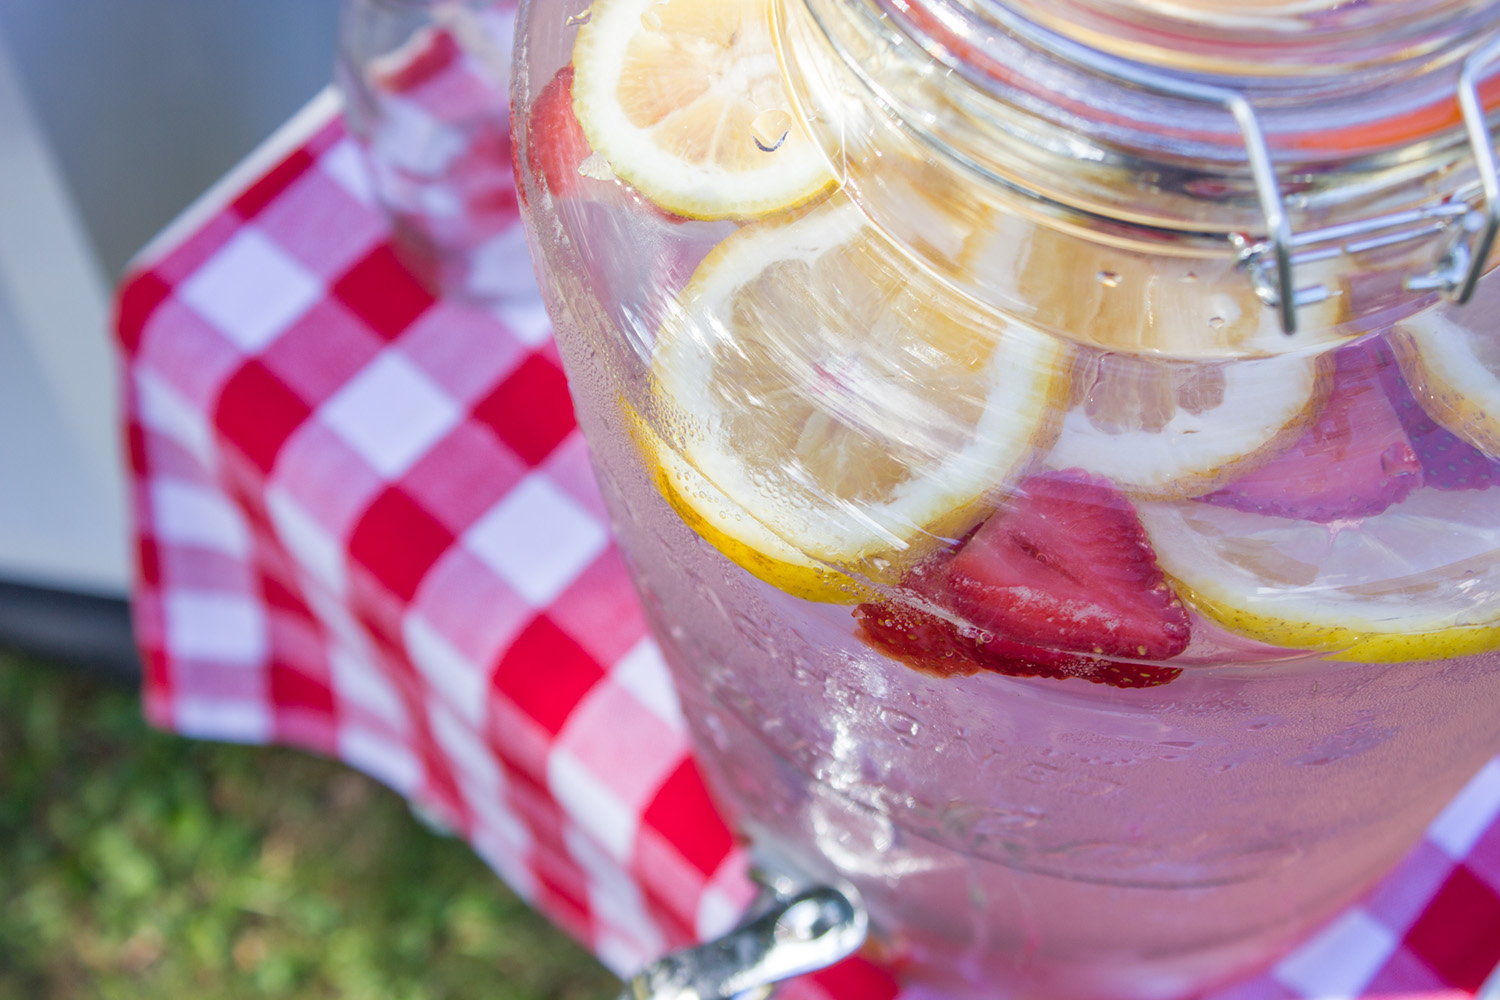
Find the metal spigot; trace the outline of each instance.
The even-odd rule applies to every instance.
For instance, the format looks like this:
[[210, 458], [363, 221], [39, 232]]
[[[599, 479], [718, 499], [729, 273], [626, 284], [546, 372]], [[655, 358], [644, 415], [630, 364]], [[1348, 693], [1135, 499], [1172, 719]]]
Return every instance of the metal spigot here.
[[854, 953], [865, 941], [869, 924], [858, 892], [850, 884], [799, 886], [785, 878], [760, 875], [763, 889], [747, 920], [722, 937], [660, 958], [627, 983], [619, 1000], [766, 1000], [781, 981], [829, 967]]

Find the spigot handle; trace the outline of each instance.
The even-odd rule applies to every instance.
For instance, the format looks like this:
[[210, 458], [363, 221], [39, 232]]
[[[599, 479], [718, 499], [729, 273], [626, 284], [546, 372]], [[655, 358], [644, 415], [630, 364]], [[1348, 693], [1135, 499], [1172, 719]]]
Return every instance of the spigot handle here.
[[770, 888], [771, 904], [752, 911], [755, 915], [723, 937], [668, 955], [652, 964], [627, 983], [619, 1000], [766, 1000], [778, 982], [827, 967], [854, 953], [864, 942], [869, 926], [862, 902], [852, 886], [813, 886], [785, 896]]

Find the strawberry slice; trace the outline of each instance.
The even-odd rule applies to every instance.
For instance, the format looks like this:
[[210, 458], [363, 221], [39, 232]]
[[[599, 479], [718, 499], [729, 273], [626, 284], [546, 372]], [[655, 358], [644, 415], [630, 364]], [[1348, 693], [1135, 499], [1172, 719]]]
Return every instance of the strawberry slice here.
[[947, 675], [988, 671], [1023, 677], [1078, 678], [1122, 688], [1152, 687], [1179, 677], [1180, 669], [1104, 659], [1167, 659], [1184, 651], [1190, 638], [1188, 614], [1169, 589], [1130, 501], [1113, 484], [1077, 469], [1029, 477], [1009, 504], [983, 524], [955, 551], [944, 551], [918, 565], [902, 583], [925, 604], [951, 612], [963, 625], [921, 608], [891, 603], [863, 604], [854, 612], [866, 642], [920, 669]]
[[563, 67], [541, 91], [533, 105], [527, 127], [528, 162], [532, 170], [555, 198], [564, 198], [574, 193], [580, 183], [579, 167], [590, 154], [591, 150], [573, 110], [572, 87], [574, 73], [571, 64]]
[[1126, 664], [1019, 644], [998, 638], [983, 639], [966, 633], [952, 622], [931, 613], [905, 605], [886, 603], [859, 605], [853, 614], [860, 624], [862, 638], [888, 656], [902, 661], [916, 669], [942, 676], [964, 676], [986, 671], [1014, 677], [1075, 678], [1119, 688], [1145, 688], [1163, 685], [1179, 677], [1182, 669], [1147, 664]]
[[1028, 477], [1010, 503], [982, 525], [954, 557], [947, 583], [954, 611], [974, 626], [1020, 643], [1099, 656], [1162, 660], [1180, 654], [1189, 642], [1188, 614], [1167, 585], [1131, 501], [1108, 480], [1075, 469]]
[[1314, 422], [1291, 447], [1257, 470], [1200, 499], [1213, 504], [1239, 510], [1326, 523], [1330, 521], [1376, 515], [1424, 484], [1424, 469], [1406, 429], [1383, 388], [1382, 380], [1390, 362], [1370, 344], [1359, 344], [1337, 351], [1331, 391]]

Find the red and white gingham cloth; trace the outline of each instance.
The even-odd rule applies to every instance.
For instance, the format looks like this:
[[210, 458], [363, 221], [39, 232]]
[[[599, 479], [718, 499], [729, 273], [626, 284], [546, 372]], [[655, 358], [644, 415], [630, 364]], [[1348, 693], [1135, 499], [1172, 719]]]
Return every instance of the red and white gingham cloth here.
[[[378, 778], [453, 828], [521, 895], [624, 975], [659, 953], [726, 930], [752, 894], [744, 856], [711, 805], [689, 753], [675, 695], [608, 530], [537, 291], [522, 280], [503, 303], [485, 312], [431, 296], [398, 261], [335, 98], [325, 93], [143, 253], [117, 293], [139, 571], [133, 606], [145, 671], [145, 711], [154, 725], [197, 737], [293, 745], [336, 757]], [[1363, 902], [1265, 975], [1219, 994], [1221, 1000], [1472, 994], [1500, 957], [1500, 762], [1493, 762], [1451, 806], [1406, 861]], [[892, 976], [857, 958], [795, 985], [788, 994], [837, 1000], [879, 1000], [899, 994]], [[513, 274], [530, 274], [513, 202], [487, 205], [505, 216], [493, 235]]]

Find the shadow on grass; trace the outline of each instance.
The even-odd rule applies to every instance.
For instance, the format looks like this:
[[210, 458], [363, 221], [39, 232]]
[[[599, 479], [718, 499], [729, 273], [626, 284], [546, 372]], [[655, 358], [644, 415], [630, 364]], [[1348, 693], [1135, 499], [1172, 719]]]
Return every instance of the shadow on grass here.
[[135, 692], [68, 671], [0, 653], [0, 1000], [318, 998], [424, 1000], [598, 1000], [616, 995], [620, 985], [586, 953], [516, 899], [463, 843], [435, 835], [416, 822], [398, 796], [342, 765], [290, 751], [190, 741], [149, 730], [141, 720]]

